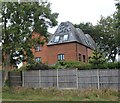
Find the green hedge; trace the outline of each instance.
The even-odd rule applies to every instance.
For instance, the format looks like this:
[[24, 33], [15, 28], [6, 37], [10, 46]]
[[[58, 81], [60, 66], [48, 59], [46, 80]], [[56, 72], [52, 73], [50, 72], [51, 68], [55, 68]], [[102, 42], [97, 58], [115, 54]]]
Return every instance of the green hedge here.
[[25, 65], [19, 69], [19, 71], [26, 70], [46, 70], [51, 69], [51, 67], [45, 64], [39, 63], [33, 63], [35, 64], [31, 64]]
[[90, 69], [120, 69], [120, 62], [110, 63], [105, 63], [101, 65], [98, 65], [96, 68], [96, 66], [89, 63], [86, 64], [86, 63], [71, 61], [62, 61], [58, 62], [54, 65], [49, 66], [41, 63], [37, 63], [26, 65], [20, 68], [21, 69], [17, 69], [14, 71], [18, 70], [16, 71], [29, 70], [41, 70], [56, 69], [73, 69], [77, 68], [81, 70]]
[[70, 69], [74, 68], [83, 69], [119, 69], [120, 67], [120, 62], [110, 63], [106, 63], [99, 65], [96, 67], [96, 66], [89, 63], [86, 64], [86, 63], [71, 61], [61, 61], [55, 64], [56, 65], [50, 66], [54, 69], [65, 69], [69, 68]]

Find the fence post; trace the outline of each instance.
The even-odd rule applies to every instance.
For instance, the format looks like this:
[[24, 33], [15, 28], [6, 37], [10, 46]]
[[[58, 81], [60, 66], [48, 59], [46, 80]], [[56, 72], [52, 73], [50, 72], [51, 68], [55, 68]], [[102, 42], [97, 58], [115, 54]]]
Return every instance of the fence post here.
[[78, 88], [78, 68], [76, 68], [76, 80], [77, 90]]
[[57, 88], [59, 88], [59, 84], [58, 77], [58, 68], [57, 70]]
[[24, 71], [22, 71], [22, 85], [24, 88], [24, 81], [25, 83], [24, 78]]
[[41, 70], [39, 70], [38, 81], [39, 85], [39, 89], [41, 86]]
[[100, 82], [99, 73], [99, 69], [97, 69], [97, 88], [100, 89]]

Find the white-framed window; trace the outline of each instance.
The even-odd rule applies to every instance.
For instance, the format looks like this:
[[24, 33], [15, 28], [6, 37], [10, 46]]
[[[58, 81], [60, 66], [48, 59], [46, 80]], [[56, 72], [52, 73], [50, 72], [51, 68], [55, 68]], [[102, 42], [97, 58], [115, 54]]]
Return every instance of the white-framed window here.
[[41, 62], [41, 57], [35, 57], [35, 61], [37, 62]]
[[57, 57], [59, 61], [66, 59], [65, 58], [64, 54], [58, 54]]
[[65, 41], [68, 40], [68, 34], [67, 34], [63, 36], [63, 40]]
[[40, 51], [41, 49], [41, 47], [38, 43], [35, 47], [35, 51]]
[[60, 36], [55, 36], [54, 42], [59, 42]]

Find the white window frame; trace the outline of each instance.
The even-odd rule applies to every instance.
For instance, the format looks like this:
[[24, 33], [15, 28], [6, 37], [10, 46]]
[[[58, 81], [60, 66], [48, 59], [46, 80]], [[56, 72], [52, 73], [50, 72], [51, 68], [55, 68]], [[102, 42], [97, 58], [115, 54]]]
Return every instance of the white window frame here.
[[61, 61], [65, 59], [65, 58], [64, 54], [58, 54], [57, 57], [58, 61]]
[[55, 36], [54, 42], [59, 42], [60, 38], [60, 36]]
[[66, 41], [68, 40], [68, 34], [66, 34], [63, 36], [63, 40]]
[[41, 62], [41, 57], [35, 57], [35, 62]]

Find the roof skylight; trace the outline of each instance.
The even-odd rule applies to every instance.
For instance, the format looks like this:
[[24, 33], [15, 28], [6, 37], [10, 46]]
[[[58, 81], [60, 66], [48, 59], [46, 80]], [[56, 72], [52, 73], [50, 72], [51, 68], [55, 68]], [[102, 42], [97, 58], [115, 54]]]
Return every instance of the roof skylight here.
[[68, 40], [68, 35], [64, 35], [63, 38], [64, 41]]
[[59, 42], [60, 36], [55, 36], [54, 42]]

